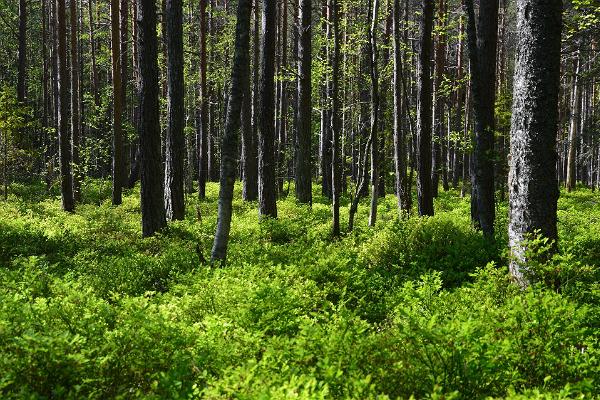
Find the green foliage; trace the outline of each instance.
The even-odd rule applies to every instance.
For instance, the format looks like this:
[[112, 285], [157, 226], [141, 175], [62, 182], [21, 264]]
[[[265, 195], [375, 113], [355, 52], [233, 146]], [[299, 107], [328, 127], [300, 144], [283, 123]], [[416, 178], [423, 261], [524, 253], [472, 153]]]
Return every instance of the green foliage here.
[[[154, 238], [140, 239], [138, 189], [126, 193], [122, 207], [112, 207], [102, 181], [89, 181], [84, 187], [85, 204], [79, 206], [76, 214], [62, 214], [58, 198], [40, 199], [36, 187], [14, 186], [11, 201], [0, 205], [0, 394], [4, 398], [112, 398], [371, 399], [402, 398], [460, 399], [485, 398], [537, 399], [590, 398], [600, 393], [598, 253], [593, 253], [600, 225], [596, 194], [584, 191], [564, 196], [560, 202], [561, 253], [529, 265], [537, 280], [526, 292], [511, 284], [500, 249], [505, 247], [505, 237], [499, 234], [497, 247], [488, 245], [470, 226], [467, 201], [452, 193], [440, 193], [434, 218], [397, 220], [394, 197], [380, 200], [380, 223], [374, 228], [365, 227], [367, 206], [359, 207], [356, 231], [339, 239], [331, 239], [330, 208], [316, 196], [312, 211], [290, 198], [279, 202], [280, 219], [258, 222], [254, 205], [243, 202], [236, 190], [229, 262], [223, 269], [199, 264], [196, 246], [207, 255], [216, 222], [217, 185], [209, 184], [207, 201], [188, 200], [189, 215]], [[531, 252], [543, 254], [547, 243], [532, 238]], [[506, 220], [500, 217], [498, 230], [505, 231]], [[347, 217], [347, 202], [343, 202], [342, 221]], [[203, 218], [196, 221], [196, 206]]]

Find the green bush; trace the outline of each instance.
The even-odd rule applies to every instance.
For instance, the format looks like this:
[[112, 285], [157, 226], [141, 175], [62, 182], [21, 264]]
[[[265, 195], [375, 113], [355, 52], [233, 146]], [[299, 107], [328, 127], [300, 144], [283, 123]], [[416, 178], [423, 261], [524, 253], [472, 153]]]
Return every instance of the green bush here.
[[[83, 195], [96, 200], [78, 206], [75, 214], [62, 214], [57, 198], [32, 203], [15, 197], [0, 207], [0, 398], [19, 398], [280, 399], [394, 399], [399, 398], [462, 399], [485, 398], [536, 399], [592, 398], [600, 393], [600, 283], [595, 245], [600, 227], [600, 212], [594, 206], [597, 196], [585, 191], [560, 198], [560, 252], [552, 257], [543, 255], [548, 242], [532, 240], [530, 265], [532, 286], [523, 292], [510, 281], [503, 256], [506, 218], [500, 215], [496, 245], [489, 245], [470, 226], [467, 201], [443, 192], [436, 202], [436, 217], [398, 220], [393, 197], [380, 200], [380, 221], [374, 229], [366, 226], [367, 205], [360, 205], [355, 232], [335, 239], [331, 237], [330, 204], [315, 202], [312, 211], [289, 198], [278, 202], [280, 219], [258, 222], [255, 205], [242, 202], [237, 189], [228, 264], [223, 269], [200, 264], [197, 248], [208, 256], [216, 221], [217, 185], [209, 184], [207, 201], [188, 200], [188, 215], [152, 239], [139, 237], [139, 203], [134, 192], [127, 193], [121, 207], [112, 207], [86, 185]], [[342, 208], [343, 222], [348, 208]]]

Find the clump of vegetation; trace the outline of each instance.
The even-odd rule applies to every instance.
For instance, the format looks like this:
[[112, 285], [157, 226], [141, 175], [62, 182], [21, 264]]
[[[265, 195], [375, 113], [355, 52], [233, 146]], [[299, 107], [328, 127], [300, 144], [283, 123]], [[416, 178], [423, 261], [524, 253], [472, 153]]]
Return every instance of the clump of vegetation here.
[[[585, 190], [561, 198], [560, 209], [569, 211], [569, 220], [559, 219], [562, 238], [559, 254], [531, 266], [535, 279], [526, 291], [511, 283], [501, 237], [494, 248], [469, 226], [468, 200], [442, 193], [435, 218], [397, 220], [393, 197], [383, 199], [379, 207], [380, 221], [373, 230], [366, 227], [362, 216], [354, 232], [336, 240], [330, 237], [331, 223], [326, 204], [315, 203], [313, 212], [289, 198], [280, 202], [280, 220], [257, 223], [255, 205], [242, 202], [237, 192], [228, 266], [216, 269], [199, 263], [196, 245], [207, 252], [216, 221], [217, 186], [210, 184], [206, 202], [188, 198], [188, 216], [155, 237], [142, 240], [139, 235], [139, 203], [134, 191], [126, 193], [122, 207], [114, 208], [101, 196], [79, 206], [76, 214], [62, 214], [59, 199], [31, 202], [19, 192], [44, 191], [43, 187], [11, 188], [11, 198], [0, 205], [0, 392], [3, 398], [304, 398], [515, 398], [555, 399], [593, 396], [600, 391], [599, 305], [600, 289], [595, 234], [600, 228], [596, 194]], [[83, 197], [101, 195], [97, 181], [84, 184]], [[533, 241], [531, 251], [544, 252], [544, 240]], [[200, 208], [202, 222], [196, 220], [195, 207]]]

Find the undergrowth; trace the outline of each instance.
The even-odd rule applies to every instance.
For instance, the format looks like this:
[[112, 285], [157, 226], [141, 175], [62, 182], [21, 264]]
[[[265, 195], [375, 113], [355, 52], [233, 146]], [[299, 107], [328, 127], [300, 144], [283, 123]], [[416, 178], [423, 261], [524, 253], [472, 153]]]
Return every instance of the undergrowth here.
[[[127, 191], [122, 207], [111, 207], [106, 182], [87, 181], [82, 202], [74, 214], [62, 213], [56, 192], [50, 197], [37, 185], [14, 185], [9, 202], [0, 203], [0, 395], [4, 398], [73, 398], [263, 399], [402, 398], [463, 399], [486, 398], [541, 399], [591, 398], [600, 394], [600, 196], [585, 190], [563, 195], [559, 204], [560, 254], [531, 265], [535, 284], [523, 292], [510, 282], [506, 267], [506, 204], [499, 204], [496, 243], [490, 246], [469, 224], [469, 199], [461, 199], [456, 192], [440, 193], [434, 218], [398, 218], [395, 199], [390, 195], [380, 200], [378, 225], [367, 228], [367, 203], [360, 206], [355, 231], [338, 239], [331, 238], [330, 205], [316, 194], [313, 208], [297, 205], [292, 197], [279, 201], [279, 219], [258, 222], [255, 204], [244, 203], [236, 190], [228, 263], [223, 269], [200, 264], [198, 248], [207, 258], [216, 222], [217, 185], [210, 184], [205, 202], [188, 195], [186, 221], [175, 222], [154, 238], [141, 239], [138, 190]], [[544, 252], [546, 243], [533, 241], [531, 251]], [[347, 221], [347, 201], [341, 211], [341, 221]]]

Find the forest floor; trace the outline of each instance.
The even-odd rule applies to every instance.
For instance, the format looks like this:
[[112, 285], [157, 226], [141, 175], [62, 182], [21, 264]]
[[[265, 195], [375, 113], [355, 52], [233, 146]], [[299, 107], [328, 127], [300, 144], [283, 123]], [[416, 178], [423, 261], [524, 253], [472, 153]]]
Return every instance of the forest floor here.
[[[314, 208], [298, 206], [292, 196], [279, 202], [279, 219], [258, 223], [256, 204], [243, 202], [237, 187], [228, 263], [224, 269], [200, 265], [197, 247], [208, 257], [216, 220], [218, 186], [210, 183], [206, 202], [188, 196], [186, 221], [171, 223], [166, 231], [153, 238], [141, 239], [138, 189], [126, 193], [122, 207], [111, 207], [109, 182], [91, 181], [84, 186], [83, 201], [73, 215], [62, 212], [58, 195], [49, 196], [41, 185], [12, 185], [9, 202], [0, 202], [0, 396], [4, 398], [207, 398], [274, 399], [465, 398], [591, 398], [600, 394], [600, 194], [584, 189], [560, 196], [559, 209], [560, 254], [550, 259], [543, 257], [547, 242], [532, 239], [530, 250], [542, 261], [530, 264], [536, 283], [523, 292], [509, 282], [507, 268], [507, 204], [499, 204], [496, 245], [489, 245], [469, 224], [469, 198], [461, 199], [456, 191], [442, 193], [435, 203], [436, 217], [398, 220], [395, 197], [389, 194], [379, 205], [379, 220], [375, 228], [367, 228], [367, 202], [360, 205], [355, 232], [332, 240], [330, 206], [315, 187]], [[341, 217], [345, 229], [348, 211], [348, 198], [343, 199]]]

